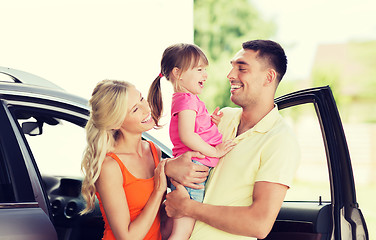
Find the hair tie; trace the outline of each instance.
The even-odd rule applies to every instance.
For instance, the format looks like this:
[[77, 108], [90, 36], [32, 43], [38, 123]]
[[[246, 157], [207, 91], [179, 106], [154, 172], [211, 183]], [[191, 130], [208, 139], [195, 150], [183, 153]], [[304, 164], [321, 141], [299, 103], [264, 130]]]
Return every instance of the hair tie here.
[[159, 73], [159, 77], [162, 78], [163, 76], [163, 74], [161, 73]]

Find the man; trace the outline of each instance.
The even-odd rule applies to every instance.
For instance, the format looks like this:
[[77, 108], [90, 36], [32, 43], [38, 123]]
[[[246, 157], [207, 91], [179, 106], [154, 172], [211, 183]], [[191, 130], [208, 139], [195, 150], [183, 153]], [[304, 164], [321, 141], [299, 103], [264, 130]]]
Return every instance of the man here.
[[174, 217], [188, 216], [197, 220], [191, 239], [246, 239], [265, 238], [269, 233], [278, 214], [286, 193], [295, 174], [299, 160], [299, 148], [294, 134], [284, 121], [274, 103], [275, 92], [286, 71], [287, 61], [284, 51], [278, 43], [266, 40], [256, 40], [243, 43], [243, 48], [234, 57], [231, 62], [232, 68], [227, 77], [231, 85], [231, 100], [242, 108], [226, 108], [222, 110], [223, 115], [218, 127], [223, 136], [223, 140], [233, 139], [236, 144], [235, 148], [222, 158], [210, 175], [203, 203], [191, 200], [182, 185], [177, 184], [177, 189], [167, 195], [166, 210], [169, 216]]

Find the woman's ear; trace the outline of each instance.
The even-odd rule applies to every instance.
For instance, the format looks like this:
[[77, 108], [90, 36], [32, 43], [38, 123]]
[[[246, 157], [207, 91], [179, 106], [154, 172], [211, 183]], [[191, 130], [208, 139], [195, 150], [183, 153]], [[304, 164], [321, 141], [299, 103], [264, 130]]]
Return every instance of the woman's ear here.
[[179, 68], [175, 67], [174, 67], [171, 73], [172, 73], [173, 77], [175, 80], [179, 79], [181, 74], [181, 70]]

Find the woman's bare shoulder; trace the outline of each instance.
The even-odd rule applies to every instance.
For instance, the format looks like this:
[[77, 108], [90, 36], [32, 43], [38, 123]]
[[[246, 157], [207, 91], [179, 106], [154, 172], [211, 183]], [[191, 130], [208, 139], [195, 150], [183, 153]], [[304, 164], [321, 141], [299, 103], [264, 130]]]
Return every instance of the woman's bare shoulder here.
[[[157, 146], [159, 145], [157, 145], [153, 143], [153, 144], [155, 147], [157, 151], [158, 155], [159, 162], [161, 159], [161, 151], [159, 147]], [[151, 148], [151, 144], [147, 141], [142, 141], [144, 142], [144, 146], [148, 148], [147, 149], [151, 152], [152, 151]]]
[[109, 156], [106, 156], [102, 164], [101, 169], [100, 175], [98, 179], [100, 181], [111, 181], [122, 180], [122, 174], [119, 165], [116, 160]]

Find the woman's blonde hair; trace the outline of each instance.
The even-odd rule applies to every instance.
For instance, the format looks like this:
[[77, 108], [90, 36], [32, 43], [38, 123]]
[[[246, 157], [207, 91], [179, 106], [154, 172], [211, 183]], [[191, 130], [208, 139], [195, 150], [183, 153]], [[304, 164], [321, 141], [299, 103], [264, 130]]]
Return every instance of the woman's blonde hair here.
[[119, 134], [118, 130], [123, 122], [127, 112], [127, 89], [133, 85], [127, 82], [112, 80], [103, 80], [97, 84], [93, 91], [92, 96], [89, 102], [91, 108], [90, 117], [85, 127], [87, 144], [83, 157], [81, 168], [84, 175], [81, 192], [83, 197], [86, 202], [86, 207], [80, 214], [84, 214], [92, 211], [95, 207], [95, 196], [96, 190], [95, 183], [97, 180], [101, 171], [101, 167], [107, 153], [113, 150]]

